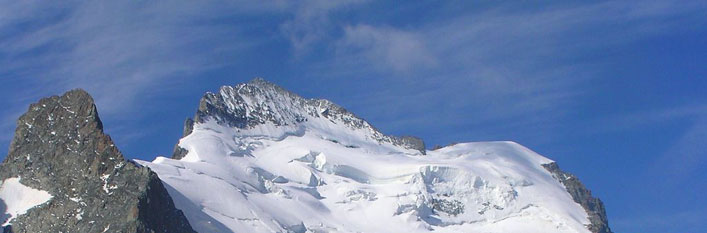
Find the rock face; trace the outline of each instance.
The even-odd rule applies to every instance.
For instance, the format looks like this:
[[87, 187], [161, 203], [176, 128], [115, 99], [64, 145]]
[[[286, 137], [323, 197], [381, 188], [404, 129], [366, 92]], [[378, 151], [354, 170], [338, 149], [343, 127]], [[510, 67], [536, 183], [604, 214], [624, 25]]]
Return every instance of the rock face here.
[[28, 112], [21, 116], [8, 154], [5, 160], [0, 166], [0, 181], [19, 176], [23, 185], [48, 192], [53, 196], [50, 200], [27, 211], [28, 213], [15, 217], [4, 230], [15, 232], [194, 232], [181, 210], [176, 209], [171, 198], [157, 175], [146, 167], [141, 167], [125, 159], [108, 135], [104, 134], [103, 127], [92, 98], [84, 90], [73, 90], [60, 97], [56, 96], [45, 98], [30, 106]]
[[[188, 135], [194, 122], [203, 123], [207, 120], [216, 120], [220, 125], [248, 130], [263, 125], [269, 125], [282, 128], [297, 128], [316, 118], [323, 119], [348, 127], [349, 129], [362, 131], [372, 139], [381, 143], [387, 143], [409, 149], [413, 149], [424, 155], [426, 151], [425, 144], [421, 139], [409, 136], [399, 137], [383, 134], [366, 121], [332, 102], [324, 99], [307, 99], [260, 78], [256, 78], [252, 81], [234, 86], [223, 86], [218, 93], [207, 93], [201, 100], [193, 122], [189, 118], [185, 123], [184, 136]], [[172, 157], [176, 159], [182, 158], [186, 153], [186, 149], [176, 146]]]
[[588, 214], [591, 225], [588, 226], [589, 230], [594, 233], [612, 233], [611, 229], [609, 228], [608, 221], [603, 203], [600, 199], [592, 196], [591, 191], [584, 186], [576, 176], [561, 170], [557, 164], [553, 162], [554, 163], [544, 164], [543, 167], [552, 173], [555, 178], [566, 187], [567, 191], [572, 197], [574, 201], [582, 206]]

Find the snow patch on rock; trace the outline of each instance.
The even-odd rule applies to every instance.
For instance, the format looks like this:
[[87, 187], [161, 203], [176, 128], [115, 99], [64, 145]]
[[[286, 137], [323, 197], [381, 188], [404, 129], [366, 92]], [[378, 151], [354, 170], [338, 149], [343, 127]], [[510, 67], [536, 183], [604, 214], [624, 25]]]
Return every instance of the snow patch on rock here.
[[20, 183], [21, 177], [12, 177], [0, 182], [0, 207], [2, 207], [0, 210], [4, 211], [3, 216], [0, 216], [0, 221], [4, 227], [9, 224], [11, 220], [21, 215], [26, 213], [29, 209], [47, 202], [54, 197], [45, 191], [32, 188], [24, 185]]

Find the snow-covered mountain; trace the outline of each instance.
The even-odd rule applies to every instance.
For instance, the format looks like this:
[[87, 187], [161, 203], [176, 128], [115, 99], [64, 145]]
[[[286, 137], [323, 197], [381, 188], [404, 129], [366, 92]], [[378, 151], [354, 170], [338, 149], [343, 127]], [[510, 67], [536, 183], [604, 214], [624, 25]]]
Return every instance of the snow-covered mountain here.
[[304, 98], [261, 79], [256, 79], [248, 83], [224, 87], [217, 93], [207, 93], [201, 100], [195, 117], [185, 122], [184, 136], [175, 147], [172, 158], [159, 157], [153, 161], [126, 161], [103, 128], [92, 98], [83, 90], [73, 90], [63, 95], [45, 98], [34, 104], [20, 118], [8, 155], [0, 166], [0, 228], [4, 232], [235, 232], [584, 232], [610, 232], [603, 205], [574, 175], [561, 170], [556, 163], [514, 142], [486, 142], [462, 143], [427, 151], [422, 140], [414, 137], [396, 137], [383, 134], [365, 121], [330, 101]]
[[172, 158], [159, 157], [152, 162], [136, 161], [157, 173], [178, 208], [182, 210], [193, 228], [199, 232], [497, 232], [610, 232], [602, 204], [573, 176], [560, 170], [554, 162], [514, 142], [485, 142], [461, 143], [434, 150], [426, 150], [422, 140], [412, 137], [396, 137], [383, 134], [365, 121], [330, 101], [318, 99], [306, 99], [261, 79], [256, 79], [248, 83], [222, 87], [218, 93], [207, 93], [201, 100], [195, 117], [186, 121], [184, 136], [175, 148]]

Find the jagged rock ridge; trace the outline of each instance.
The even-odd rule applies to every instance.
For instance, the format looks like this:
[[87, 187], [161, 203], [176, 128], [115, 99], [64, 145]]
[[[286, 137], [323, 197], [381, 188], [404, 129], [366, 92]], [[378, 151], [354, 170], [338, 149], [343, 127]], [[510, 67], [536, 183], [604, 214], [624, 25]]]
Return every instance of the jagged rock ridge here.
[[[386, 135], [382, 133], [366, 121], [332, 102], [324, 99], [307, 99], [282, 88], [261, 78], [257, 78], [251, 81], [233, 86], [223, 86], [218, 93], [207, 93], [201, 100], [193, 122], [188, 118], [185, 124], [185, 137], [189, 133], [194, 122], [202, 123], [207, 120], [212, 119], [226, 126], [244, 129], [248, 129], [267, 124], [279, 127], [299, 127], [314, 118], [323, 118], [335, 123], [344, 125], [354, 130], [363, 130], [372, 139], [382, 143], [388, 143], [405, 148], [416, 150], [425, 155], [425, 144], [421, 139], [409, 136], [398, 137]], [[183, 148], [175, 147], [173, 158], [181, 158], [186, 152]]]
[[0, 180], [18, 177], [23, 185], [48, 192], [52, 197], [49, 201], [33, 208], [9, 222], [10, 226], [4, 228], [6, 232], [194, 232], [181, 211], [176, 209], [171, 198], [157, 175], [148, 168], [137, 165], [130, 161], [126, 161], [109, 136], [103, 132], [103, 127], [92, 98], [84, 90], [73, 90], [62, 95], [42, 99], [37, 103], [31, 105], [27, 113], [21, 116], [7, 156], [0, 166]]

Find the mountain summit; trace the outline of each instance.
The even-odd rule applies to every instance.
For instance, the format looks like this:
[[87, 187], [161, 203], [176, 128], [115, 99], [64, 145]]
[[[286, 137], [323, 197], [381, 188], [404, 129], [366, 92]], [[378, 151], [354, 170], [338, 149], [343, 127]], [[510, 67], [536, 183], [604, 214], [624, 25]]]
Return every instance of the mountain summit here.
[[[257, 78], [252, 81], [234, 86], [223, 86], [218, 93], [207, 93], [201, 100], [193, 121], [187, 118], [184, 137], [190, 133], [193, 123], [205, 123], [211, 119], [217, 124], [239, 129], [241, 135], [260, 136], [272, 138], [281, 138], [291, 135], [299, 135], [308, 130], [318, 131], [324, 137], [328, 137], [327, 132], [332, 132], [332, 128], [343, 129], [337, 131], [348, 133], [347, 137], [338, 139], [353, 143], [354, 141], [370, 143], [403, 149], [408, 153], [426, 154], [425, 145], [421, 139], [409, 136], [399, 137], [386, 135], [382, 133], [366, 121], [343, 108], [325, 99], [307, 99], [286, 90], [261, 78]], [[186, 152], [184, 148], [176, 147], [173, 158], [182, 158]]]
[[396, 137], [383, 134], [367, 122], [328, 100], [303, 98], [263, 79], [256, 79], [247, 83], [222, 87], [218, 93], [207, 93], [201, 100], [193, 120], [187, 118], [183, 137], [176, 146], [172, 158], [159, 157], [152, 162], [137, 161], [157, 172], [174, 198], [176, 206], [182, 210], [198, 232], [503, 232], [610, 232], [602, 204], [572, 175], [563, 171], [552, 161], [516, 143], [510, 142], [487, 142], [461, 143], [435, 150], [426, 150], [422, 141], [412, 137]]
[[181, 211], [175, 208], [172, 200], [157, 175], [145, 167], [126, 161], [109, 136], [104, 133], [102, 124], [92, 98], [84, 90], [72, 90], [63, 95], [45, 98], [30, 106], [28, 112], [21, 116], [8, 155], [0, 166], [0, 206], [5, 213], [1, 221], [6, 232], [194, 232]]

